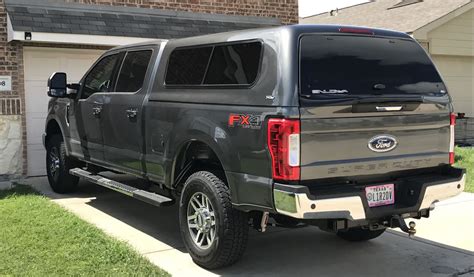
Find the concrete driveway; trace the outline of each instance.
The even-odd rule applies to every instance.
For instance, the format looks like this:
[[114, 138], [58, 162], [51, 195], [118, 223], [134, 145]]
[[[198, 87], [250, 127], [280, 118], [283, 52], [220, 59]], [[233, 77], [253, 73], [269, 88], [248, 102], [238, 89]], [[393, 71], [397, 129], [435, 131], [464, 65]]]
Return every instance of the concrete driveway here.
[[295, 229], [271, 228], [265, 234], [251, 231], [247, 250], [242, 260], [232, 267], [213, 271], [204, 270], [193, 263], [182, 244], [179, 231], [177, 206], [160, 208], [149, 205], [120, 194], [89, 183], [81, 183], [80, 193], [68, 195], [58, 195], [51, 191], [45, 178], [30, 178], [25, 181], [32, 185], [59, 204], [113, 236], [128, 243], [158, 266], [175, 276], [203, 276], [224, 275], [259, 276], [263, 275], [280, 276], [457, 276], [474, 276], [474, 217], [474, 194], [464, 193], [450, 202], [441, 202], [433, 213], [431, 218], [422, 220], [418, 224], [418, 237], [410, 240], [406, 234], [391, 230], [375, 240], [364, 243], [351, 243], [340, 240], [335, 235], [321, 231], [314, 227]]

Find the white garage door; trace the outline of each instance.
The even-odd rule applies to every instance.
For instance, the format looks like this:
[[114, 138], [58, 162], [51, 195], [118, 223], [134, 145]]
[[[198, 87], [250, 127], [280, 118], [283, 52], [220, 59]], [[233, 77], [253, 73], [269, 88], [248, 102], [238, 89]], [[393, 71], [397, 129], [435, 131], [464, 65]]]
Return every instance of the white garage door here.
[[474, 57], [464, 56], [454, 56], [434, 55], [433, 59], [437, 67], [440, 71], [448, 87], [451, 97], [452, 95], [455, 112], [460, 113], [464, 113], [470, 117], [474, 117]]
[[78, 81], [95, 60], [104, 52], [100, 50], [76, 49], [25, 47], [24, 52], [25, 105], [26, 115], [27, 145], [27, 175], [32, 176], [45, 175], [45, 151], [42, 145], [42, 134], [44, 130], [45, 123], [45, 119], [47, 115], [47, 105], [49, 98], [46, 93], [47, 89], [47, 80], [51, 74], [56, 71], [66, 72], [69, 83]]

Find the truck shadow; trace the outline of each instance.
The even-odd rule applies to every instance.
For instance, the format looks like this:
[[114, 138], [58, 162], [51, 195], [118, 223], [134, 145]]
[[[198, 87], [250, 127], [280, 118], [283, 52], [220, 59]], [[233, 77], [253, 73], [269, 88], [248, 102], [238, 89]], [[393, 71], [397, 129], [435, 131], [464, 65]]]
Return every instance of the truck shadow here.
[[[345, 242], [333, 234], [324, 232], [314, 227], [295, 229], [289, 229], [270, 227], [266, 233], [261, 233], [251, 230], [247, 249], [241, 260], [233, 266], [223, 269], [211, 271], [212, 273], [224, 276], [259, 276], [263, 275], [282, 276], [306, 275], [317, 276], [422, 276], [453, 276], [474, 269], [474, 253], [465, 250], [418, 238], [414, 240], [410, 239], [404, 234], [393, 231], [389, 231], [373, 241], [358, 243]], [[47, 196], [54, 199], [69, 198], [89, 198], [88, 205], [160, 241], [181, 252], [186, 253], [180, 235], [178, 219], [178, 204], [168, 207], [155, 207], [93, 184], [82, 182], [79, 193], [68, 195], [60, 195], [40, 189]]]

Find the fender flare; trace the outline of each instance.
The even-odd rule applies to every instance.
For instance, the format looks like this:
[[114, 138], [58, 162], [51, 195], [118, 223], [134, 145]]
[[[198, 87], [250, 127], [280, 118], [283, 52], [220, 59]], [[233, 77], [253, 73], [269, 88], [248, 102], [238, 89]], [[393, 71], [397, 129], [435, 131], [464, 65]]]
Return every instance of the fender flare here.
[[185, 149], [188, 144], [192, 142], [198, 142], [202, 143], [206, 145], [214, 152], [223, 168], [225, 173], [227, 171], [231, 171], [232, 166], [232, 162], [223, 154], [227, 152], [224, 150], [228, 147], [224, 141], [220, 143], [213, 138], [208, 134], [195, 129], [189, 131], [184, 135], [180, 136], [179, 141], [173, 145], [177, 146], [171, 149], [171, 145], [165, 152], [169, 155], [170, 165], [166, 178], [170, 182], [166, 182], [171, 186], [174, 182], [174, 179], [176, 168], [177, 161], [180, 155]]
[[69, 155], [70, 153], [70, 146], [65, 136], [64, 128], [60, 122], [61, 122], [57, 116], [53, 115], [51, 115], [46, 118], [46, 122], [43, 137], [44, 137], [43, 141], [43, 145], [46, 149], [46, 143], [48, 139], [48, 135], [47, 130], [49, 125], [53, 122], [55, 122], [59, 127], [60, 133], [61, 131], [61, 136], [62, 136], [65, 143], [66, 149], [66, 154]]

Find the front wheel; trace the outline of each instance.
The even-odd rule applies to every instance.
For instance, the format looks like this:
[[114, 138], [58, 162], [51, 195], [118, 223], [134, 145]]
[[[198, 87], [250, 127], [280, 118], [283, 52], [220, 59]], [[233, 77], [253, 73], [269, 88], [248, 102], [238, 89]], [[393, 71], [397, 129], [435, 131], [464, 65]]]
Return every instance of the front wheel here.
[[339, 231], [335, 234], [341, 238], [348, 241], [367, 241], [378, 237], [384, 233], [386, 229], [374, 230], [364, 229], [360, 227], [356, 227], [358, 228], [351, 228], [347, 230], [343, 231]]
[[195, 263], [205, 268], [213, 269], [230, 265], [236, 262], [242, 255], [246, 247], [248, 236], [248, 218], [246, 213], [236, 210], [232, 206], [229, 188], [225, 184], [222, 180], [212, 173], [205, 171], [200, 171], [191, 175], [187, 180], [182, 191], [179, 210], [181, 235], [184, 243], [188, 251]]
[[79, 178], [69, 174], [69, 170], [78, 166], [78, 162], [70, 158], [66, 154], [66, 150], [65, 145], [63, 139], [61, 135], [53, 135], [48, 141], [46, 149], [46, 163], [47, 175], [49, 183], [54, 192], [59, 193], [68, 193], [72, 192], [76, 190]]

